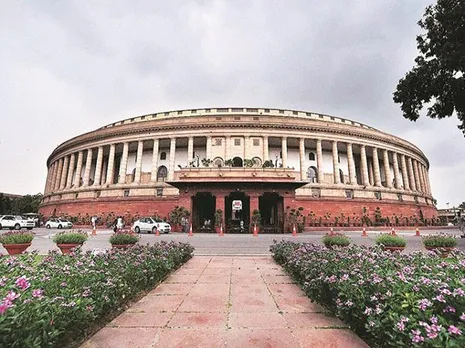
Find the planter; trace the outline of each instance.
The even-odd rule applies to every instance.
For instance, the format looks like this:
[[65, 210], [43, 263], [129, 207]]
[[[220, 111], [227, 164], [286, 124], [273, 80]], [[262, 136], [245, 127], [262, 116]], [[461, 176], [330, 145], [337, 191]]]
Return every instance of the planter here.
[[396, 246], [385, 246], [384, 245], [383, 250], [392, 252], [397, 251], [402, 252], [405, 248], [406, 247]]
[[433, 251], [440, 255], [443, 258], [447, 258], [451, 251], [455, 249], [455, 247], [429, 247], [425, 246], [426, 250]]
[[75, 248], [79, 246], [82, 246], [82, 244], [57, 244], [57, 245], [60, 249], [63, 255], [64, 254], [70, 254], [73, 248]]
[[126, 249], [131, 247], [135, 245], [136, 244], [112, 244], [112, 248], [117, 249]]
[[30, 243], [24, 243], [22, 244], [2, 244], [3, 246], [7, 251], [10, 255], [14, 255], [21, 254], [32, 244]]

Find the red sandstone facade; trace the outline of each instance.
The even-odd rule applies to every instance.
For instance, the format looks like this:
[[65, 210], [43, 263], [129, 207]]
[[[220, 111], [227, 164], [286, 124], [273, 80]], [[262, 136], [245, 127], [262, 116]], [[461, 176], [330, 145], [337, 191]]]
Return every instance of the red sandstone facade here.
[[[226, 232], [235, 230], [241, 220], [249, 228], [254, 209], [261, 212], [263, 229], [272, 232], [288, 231], [288, 224], [293, 221], [290, 210], [296, 208], [305, 219], [305, 225], [334, 224], [359, 224], [364, 215], [373, 221], [380, 215], [391, 223], [408, 224], [417, 223], [420, 218], [429, 220], [437, 216], [428, 176], [429, 162], [420, 149], [406, 141], [359, 123], [335, 117], [300, 111], [267, 109], [224, 108], [218, 109], [184, 110], [141, 116], [115, 123], [66, 141], [55, 149], [47, 161], [49, 169], [41, 211], [45, 216], [58, 215], [78, 216], [93, 215], [155, 215], [166, 217], [175, 206], [182, 205], [190, 211], [194, 228], [200, 229], [205, 220], [213, 220], [216, 209], [221, 209]], [[231, 207], [232, 201], [242, 201], [243, 211], [234, 211]]]

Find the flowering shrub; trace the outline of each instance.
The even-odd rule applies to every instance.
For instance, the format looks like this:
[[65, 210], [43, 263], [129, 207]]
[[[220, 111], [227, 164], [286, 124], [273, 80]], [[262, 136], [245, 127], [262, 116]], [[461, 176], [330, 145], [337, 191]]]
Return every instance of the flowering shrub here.
[[138, 242], [140, 238], [138, 235], [135, 235], [129, 231], [125, 230], [115, 232], [109, 239], [109, 242], [113, 245], [117, 245], [134, 244]]
[[87, 233], [80, 230], [76, 231], [70, 230], [72, 231], [67, 231], [61, 232], [55, 235], [53, 239], [53, 241], [57, 244], [83, 244], [87, 239], [88, 238]]
[[3, 244], [22, 244], [29, 243], [33, 240], [34, 236], [33, 232], [27, 231], [10, 231], [0, 235], [0, 243]]
[[433, 253], [414, 252], [404, 255], [385, 252], [379, 247], [371, 247], [351, 246], [347, 248], [332, 250], [319, 245], [283, 241], [272, 244], [271, 249], [274, 259], [284, 267], [300, 284], [309, 297], [325, 306], [348, 324], [373, 346], [390, 347], [465, 347], [465, 253], [455, 252], [447, 262]]
[[422, 238], [423, 243], [425, 247], [454, 247], [457, 245], [457, 241], [454, 236], [450, 235], [442, 234], [438, 235], [434, 235], [424, 236]]
[[395, 236], [390, 234], [382, 234], [376, 238], [376, 244], [385, 246], [390, 247], [405, 247], [406, 245], [406, 240], [403, 238], [399, 236]]
[[103, 324], [129, 301], [139, 295], [141, 291], [150, 290], [170, 273], [192, 257], [193, 247], [186, 243], [161, 242], [151, 246], [138, 245], [126, 250], [112, 250], [104, 254], [93, 255], [89, 252], [85, 253], [78, 251], [64, 257], [53, 251], [43, 258], [34, 253], [13, 257], [0, 257], [0, 347], [21, 347], [70, 346], [70, 340], [79, 341], [95, 326]]
[[322, 239], [323, 244], [327, 247], [338, 246], [342, 246], [344, 247], [349, 245], [350, 243], [350, 238], [342, 234], [338, 233], [334, 234], [326, 234]]

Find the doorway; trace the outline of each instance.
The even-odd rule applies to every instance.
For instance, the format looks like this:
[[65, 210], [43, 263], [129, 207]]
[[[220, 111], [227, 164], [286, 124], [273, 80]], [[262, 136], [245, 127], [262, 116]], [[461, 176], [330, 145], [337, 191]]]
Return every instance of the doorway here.
[[230, 233], [249, 233], [250, 213], [250, 197], [243, 192], [238, 191], [236, 192], [232, 192], [227, 196], [225, 198], [225, 212], [226, 230]]
[[214, 227], [215, 219], [215, 215], [216, 197], [209, 192], [199, 192], [194, 196], [192, 196], [192, 224], [194, 229], [198, 232], [202, 232], [211, 233], [215, 231]]
[[261, 217], [261, 229], [263, 233], [284, 233], [284, 198], [277, 193], [273, 192], [266, 192], [259, 197], [259, 209]]

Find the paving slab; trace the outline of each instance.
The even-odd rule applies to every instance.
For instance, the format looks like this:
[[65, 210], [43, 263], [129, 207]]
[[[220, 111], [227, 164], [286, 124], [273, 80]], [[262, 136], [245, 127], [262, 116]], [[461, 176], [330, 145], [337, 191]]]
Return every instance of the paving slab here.
[[326, 312], [324, 308], [310, 301], [299, 287], [282, 270], [269, 256], [244, 257], [238, 256], [196, 256], [180, 269], [170, 276], [161, 284], [102, 329], [82, 345], [83, 348], [126, 347], [136, 348], [155, 347], [225, 347], [265, 347], [270, 348], [305, 347], [364, 348], [369, 347], [359, 337], [349, 330], [343, 322]]

